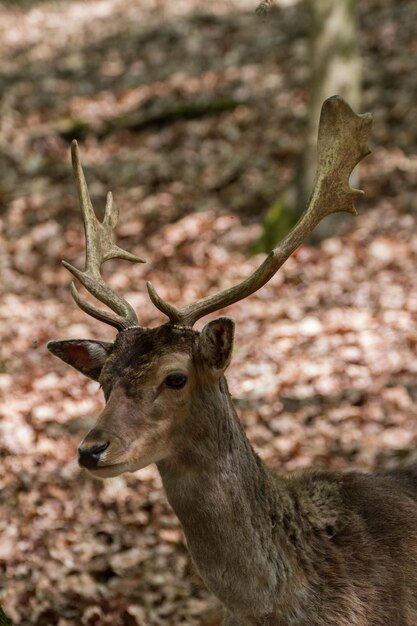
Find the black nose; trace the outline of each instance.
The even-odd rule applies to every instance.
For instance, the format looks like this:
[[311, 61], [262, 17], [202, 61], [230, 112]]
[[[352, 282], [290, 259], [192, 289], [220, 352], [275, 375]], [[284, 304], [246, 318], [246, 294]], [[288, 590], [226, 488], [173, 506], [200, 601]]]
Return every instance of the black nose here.
[[102, 453], [109, 446], [109, 442], [103, 442], [101, 443], [96, 443], [90, 446], [80, 446], [78, 450], [78, 462], [80, 466], [88, 468], [92, 468], [96, 467]]

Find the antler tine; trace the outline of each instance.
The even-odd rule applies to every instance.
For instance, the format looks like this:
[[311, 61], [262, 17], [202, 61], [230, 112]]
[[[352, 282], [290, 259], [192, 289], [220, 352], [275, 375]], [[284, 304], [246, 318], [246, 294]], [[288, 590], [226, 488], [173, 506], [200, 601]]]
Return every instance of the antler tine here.
[[136, 313], [127, 301], [114, 292], [103, 280], [100, 273], [101, 264], [112, 258], [119, 258], [134, 262], [145, 262], [145, 260], [126, 251], [117, 246], [111, 239], [111, 234], [118, 221], [118, 210], [110, 191], [107, 195], [105, 214], [102, 223], [97, 219], [90, 198], [79, 155], [78, 143], [74, 140], [71, 145], [72, 164], [83, 218], [86, 241], [86, 258], [84, 271], [79, 270], [64, 260], [63, 265], [74, 275], [93, 296], [108, 306], [113, 312], [103, 310], [92, 305], [80, 295], [73, 282], [70, 287], [73, 298], [79, 307], [90, 315], [121, 330], [138, 324]]
[[237, 285], [215, 294], [201, 299], [189, 305], [179, 309], [164, 301], [157, 293], [151, 283], [146, 283], [150, 298], [156, 307], [170, 318], [171, 323], [190, 327], [203, 316], [243, 299], [255, 292], [268, 282], [323, 218], [335, 212], [346, 211], [356, 215], [354, 200], [364, 192], [350, 188], [349, 177], [356, 164], [370, 152], [368, 142], [372, 121], [371, 113], [360, 115], [355, 114], [347, 103], [340, 96], [333, 96], [324, 102], [321, 113], [318, 137], [318, 164], [314, 187], [307, 208], [295, 226], [279, 245], [271, 252], [257, 270], [245, 280]]

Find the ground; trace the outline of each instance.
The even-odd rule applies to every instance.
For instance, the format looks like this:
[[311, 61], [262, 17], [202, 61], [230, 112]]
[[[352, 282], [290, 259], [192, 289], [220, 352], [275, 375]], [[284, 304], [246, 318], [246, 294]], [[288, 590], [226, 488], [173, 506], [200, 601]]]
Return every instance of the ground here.
[[[247, 253], [260, 234], [262, 216], [293, 179], [302, 143], [308, 96], [307, 20], [302, 2], [282, 1], [262, 20], [253, 14], [257, 4], [246, 0], [214, 0], [206, 7], [194, 0], [112, 0], [64, 1], [0, 5], [0, 263], [1, 267], [0, 306], [0, 600], [16, 626], [160, 626], [219, 625], [220, 607], [194, 573], [177, 519], [168, 506], [155, 467], [103, 483], [92, 480], [76, 467], [76, 446], [104, 404], [98, 386], [50, 356], [44, 346], [49, 339], [89, 337], [112, 340], [113, 330], [85, 316], [70, 299], [68, 273], [60, 264], [62, 257], [81, 268], [83, 255], [82, 229], [69, 163], [69, 139], [78, 137], [94, 204], [102, 215], [106, 191], [112, 188], [121, 212], [117, 243], [148, 260], [146, 266], [108, 262], [106, 279], [136, 307], [141, 325], [154, 326], [164, 320], [148, 299], [144, 282], [151, 279], [162, 295], [175, 304], [184, 304], [243, 279], [262, 261], [262, 255], [252, 257]], [[374, 115], [373, 152], [359, 168], [365, 196], [358, 204], [359, 216], [347, 219], [341, 232], [316, 247], [302, 246], [273, 280], [256, 295], [222, 312], [233, 317], [237, 325], [235, 353], [228, 377], [235, 402], [253, 445], [268, 465], [281, 472], [308, 467], [367, 469], [401, 464], [414, 458], [417, 441], [417, 273], [417, 143], [416, 4], [411, 1], [366, 0], [360, 3], [359, 37], [363, 58], [363, 109]]]

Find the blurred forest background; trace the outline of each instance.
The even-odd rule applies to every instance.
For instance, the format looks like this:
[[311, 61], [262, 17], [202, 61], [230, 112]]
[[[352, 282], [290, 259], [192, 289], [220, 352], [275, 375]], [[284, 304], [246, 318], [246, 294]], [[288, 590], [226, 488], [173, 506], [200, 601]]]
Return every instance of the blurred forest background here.
[[[77, 469], [76, 447], [104, 403], [97, 386], [46, 353], [46, 341], [61, 338], [114, 338], [112, 330], [83, 314], [70, 299], [68, 273], [60, 264], [61, 259], [83, 266], [83, 231], [69, 163], [69, 141], [78, 138], [94, 205], [102, 216], [107, 189], [111, 189], [122, 212], [117, 234], [121, 246], [149, 260], [145, 266], [108, 262], [107, 280], [137, 308], [141, 325], [157, 325], [165, 319], [148, 300], [144, 281], [151, 279], [163, 297], [180, 305], [245, 278], [263, 258], [248, 254], [261, 236], [264, 216], [294, 179], [303, 150], [310, 95], [309, 15], [305, 1], [278, 0], [263, 19], [255, 14], [256, 0], [71, 0], [0, 4], [0, 400], [0, 601], [16, 626], [219, 626], [220, 608], [193, 571], [178, 522], [168, 506], [155, 467], [100, 483]], [[269, 465], [280, 472], [308, 467], [365, 468], [398, 465], [414, 458], [417, 447], [417, 156], [417, 4], [412, 0], [363, 0], [359, 3], [357, 35], [362, 62], [362, 111], [374, 115], [373, 152], [360, 167], [361, 186], [366, 193], [356, 218], [347, 218], [341, 230], [317, 245], [301, 247], [274, 279], [257, 294], [225, 311], [237, 321], [236, 352], [227, 378], [252, 444]]]

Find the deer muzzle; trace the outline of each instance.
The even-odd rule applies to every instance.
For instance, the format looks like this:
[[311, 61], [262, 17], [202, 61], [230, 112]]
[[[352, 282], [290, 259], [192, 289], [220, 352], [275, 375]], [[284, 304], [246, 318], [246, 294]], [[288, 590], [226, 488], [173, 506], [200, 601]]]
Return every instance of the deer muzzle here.
[[83, 441], [78, 450], [78, 462], [80, 466], [88, 469], [92, 469], [96, 467], [100, 460], [101, 454], [109, 447], [109, 442], [102, 442], [94, 443], [91, 445], [85, 445]]
[[78, 462], [79, 466], [90, 471], [93, 475], [101, 477], [107, 477], [117, 475], [122, 471], [127, 471], [126, 462], [127, 452], [122, 440], [115, 434], [97, 425], [88, 433], [81, 443], [78, 449]]

